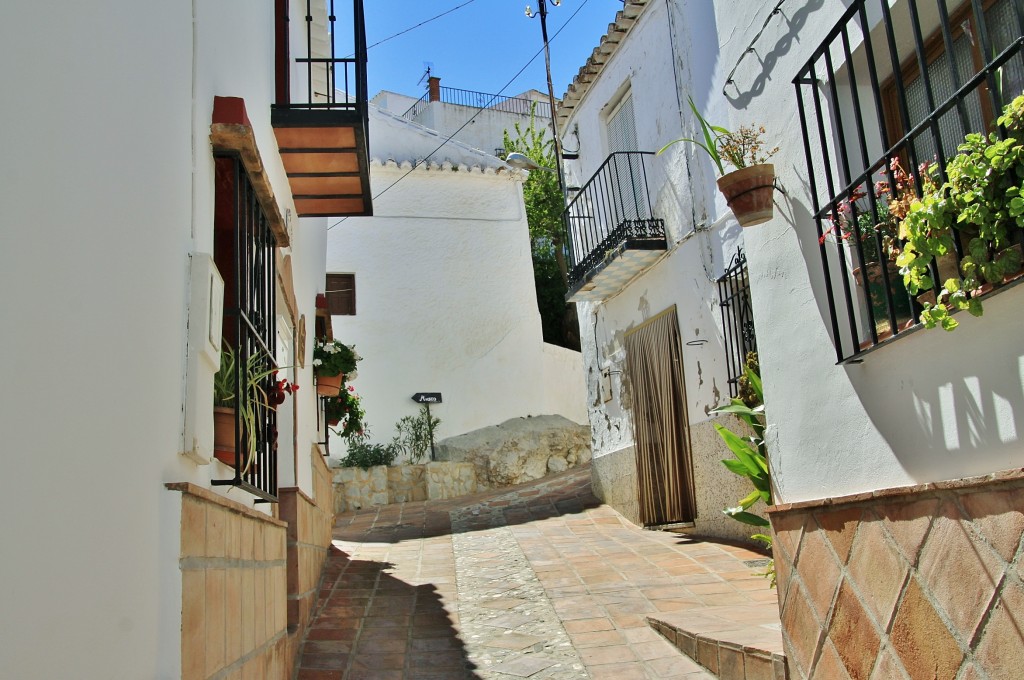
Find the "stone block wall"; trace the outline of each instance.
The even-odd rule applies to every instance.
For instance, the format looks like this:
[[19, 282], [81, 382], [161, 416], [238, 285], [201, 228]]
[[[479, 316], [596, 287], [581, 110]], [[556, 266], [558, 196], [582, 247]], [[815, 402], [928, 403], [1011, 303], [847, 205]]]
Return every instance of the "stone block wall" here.
[[870, 678], [985, 679], [1018, 679], [1024, 666], [1024, 559], [1020, 545], [1024, 529], [1024, 470], [1013, 470], [981, 477], [880, 491], [819, 501], [776, 506], [769, 511], [775, 538], [774, 546], [783, 630], [790, 675], [795, 679], [866, 680]]
[[370, 506], [404, 502], [453, 498], [474, 493], [479, 490], [475, 467], [470, 463], [432, 462], [424, 465], [376, 466], [365, 470], [351, 467], [334, 469], [333, 473], [334, 489], [334, 510], [338, 513]]
[[639, 493], [635, 448], [630, 446], [592, 459], [592, 485], [595, 496], [613, 508], [634, 524], [640, 524]]
[[286, 523], [189, 483], [175, 483], [167, 487], [182, 494], [180, 564], [182, 579], [182, 680], [276, 678], [290, 677], [293, 652], [287, 633]]
[[314, 446], [311, 452], [313, 477], [313, 497], [309, 496], [296, 487], [280, 489], [280, 517], [287, 522], [287, 613], [288, 631], [293, 637], [301, 639], [305, 631], [316, 602], [321, 573], [326, 561], [330, 544], [334, 515], [333, 487], [330, 472], [318, 448]]

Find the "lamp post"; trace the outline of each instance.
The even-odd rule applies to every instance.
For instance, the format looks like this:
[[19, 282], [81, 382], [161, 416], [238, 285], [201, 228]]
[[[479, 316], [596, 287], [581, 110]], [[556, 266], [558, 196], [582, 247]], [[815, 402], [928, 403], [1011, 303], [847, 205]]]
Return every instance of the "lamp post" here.
[[[547, 11], [547, 0], [538, 0], [538, 9], [536, 13], [527, 5], [525, 13], [528, 18], [540, 17], [545, 59], [545, 64], [552, 134], [556, 168], [559, 184], [559, 188], [564, 202], [566, 194], [566, 186], [563, 172], [561, 146], [557, 131], [555, 99], [554, 94], [551, 73], [549, 43], [546, 23]], [[561, 0], [551, 0], [552, 4], [556, 6], [560, 5]]]

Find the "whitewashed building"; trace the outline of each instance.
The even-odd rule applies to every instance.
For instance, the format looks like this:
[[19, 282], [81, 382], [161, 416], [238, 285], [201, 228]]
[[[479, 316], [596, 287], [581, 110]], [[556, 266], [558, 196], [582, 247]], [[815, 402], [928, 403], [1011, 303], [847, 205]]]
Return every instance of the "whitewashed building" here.
[[596, 494], [632, 520], [643, 525], [692, 524], [696, 533], [746, 541], [753, 530], [721, 513], [749, 493], [748, 482], [733, 475], [719, 462], [730, 455], [711, 424], [719, 419], [710, 410], [730, 403], [746, 352], [755, 348], [743, 265], [741, 230], [729, 213], [716, 209], [710, 176], [686, 145], [676, 145], [668, 154], [654, 154], [669, 141], [692, 134], [692, 121], [684, 111], [689, 81], [698, 67], [678, 46], [691, 29], [678, 3], [627, 2], [564, 96], [557, 115], [563, 147], [579, 154], [565, 163], [570, 202], [567, 212], [570, 299], [577, 302], [588, 392], [587, 401], [593, 437], [593, 479]]
[[[0, 540], [4, 546], [0, 676], [15, 678], [290, 678], [297, 640], [301, 641], [330, 539], [332, 491], [322, 452], [310, 358], [317, 327], [315, 299], [323, 291], [327, 217], [371, 213], [366, 138], [365, 50], [361, 0], [338, 4], [335, 23], [323, 4], [294, 0], [255, 4], [241, 0], [152, 4], [105, 0], [86, 4], [5, 3], [0, 12], [3, 61], [22, 64], [2, 77], [6, 101], [1, 164], [5, 246], [0, 251], [0, 328], [9, 384], [0, 413], [7, 451]], [[253, 426], [231, 431], [256, 453], [250, 462], [227, 465], [214, 455], [213, 395], [222, 339], [241, 356], [259, 355], [260, 371], [277, 362], [281, 375], [301, 387], [273, 412], [256, 405]], [[334, 64], [359, 90], [346, 102], [330, 102], [307, 90], [307, 63], [323, 69], [322, 51], [306, 45], [307, 30], [326, 44], [328, 31], [358, 57]]]
[[[354, 386], [361, 397], [374, 440], [389, 441], [395, 422], [421, 408], [411, 397], [417, 393], [442, 393], [442, 403], [432, 407], [432, 415], [442, 419], [435, 438], [451, 437], [517, 417], [557, 414], [579, 423], [587, 421], [580, 353], [543, 342], [533, 277], [528, 227], [522, 193], [523, 174], [497, 158], [417, 124], [370, 106], [371, 184], [375, 197], [373, 217], [354, 217], [334, 222], [328, 233], [328, 281], [336, 280], [351, 291], [333, 319], [338, 338], [354, 346], [363, 358]], [[332, 444], [332, 456], [344, 452], [340, 441]]]
[[[703, 354], [717, 349], [712, 341], [698, 347], [690, 342], [708, 337], [693, 308], [711, 311], [707, 293], [737, 238], [744, 246], [764, 389], [775, 506], [770, 510], [789, 678], [1011, 678], [1019, 674], [1024, 591], [1021, 579], [1024, 368], [1018, 311], [1024, 294], [1013, 279], [985, 294], [982, 318], [959, 312], [954, 333], [925, 329], [917, 320], [923, 301], [907, 295], [897, 269], [879, 267], [883, 288], [865, 290], [854, 271], [886, 242], [836, 239], [825, 235], [853, 193], [866, 193], [849, 214], [871, 215], [865, 224], [883, 224], [889, 199], [876, 182], [894, 183], [892, 159], [920, 178], [919, 164], [928, 160], [940, 177], [966, 131], [1005, 133], [992, 124], [1001, 106], [1024, 90], [1024, 6], [1014, 0], [963, 2], [956, 0], [875, 0], [751, 3], [734, 0], [631, 1], [563, 102], [561, 128], [567, 146], [578, 128], [581, 146], [622, 139], [614, 122], [631, 92], [639, 149], [699, 134], [687, 96], [710, 122], [729, 128], [764, 125], [777, 176], [773, 219], [736, 234], [709, 159], [692, 145], [677, 145], [650, 163], [651, 209], [634, 209], [631, 220], [665, 219], [668, 254], [638, 259], [641, 273], [595, 307], [581, 309], [581, 328], [594, 329], [600, 354], [584, 347], [593, 396], [603, 370], [612, 376], [612, 400], [590, 417], [604, 443], [595, 452], [595, 481], [628, 441], [627, 408], [615, 413], [621, 355], [628, 370], [630, 325], [675, 303], [691, 423], [711, 397], [696, 401], [710, 374]], [[678, 95], [667, 113], [639, 89], [648, 81], [675, 85]], [[966, 238], [938, 268], [941, 281], [956, 274], [955, 260], [965, 254]], [[692, 216], [698, 234], [678, 246], [677, 225]], [[681, 198], [683, 220], [676, 221], [663, 196], [657, 186]], [[682, 128], [664, 123], [677, 113]]]
[[381, 91], [371, 99], [371, 104], [484, 152], [504, 157], [503, 138], [506, 129], [515, 138], [514, 128], [517, 122], [524, 131], [529, 126], [531, 110], [538, 128], [550, 128], [550, 106], [547, 94], [534, 89], [512, 96], [489, 94], [441, 85], [441, 77], [429, 76], [427, 83], [427, 92], [419, 98], [388, 91]]

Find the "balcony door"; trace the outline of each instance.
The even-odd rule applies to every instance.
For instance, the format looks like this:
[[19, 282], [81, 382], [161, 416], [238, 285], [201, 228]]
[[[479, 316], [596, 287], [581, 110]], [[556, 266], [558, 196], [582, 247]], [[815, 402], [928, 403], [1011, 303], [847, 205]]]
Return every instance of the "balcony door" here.
[[[618, 224], [625, 220], [635, 220], [650, 218], [645, 192], [644, 169], [640, 158], [634, 155], [628, 156], [612, 156], [611, 184], [608, 188], [613, 197], [616, 213], [615, 223]], [[609, 155], [619, 152], [639, 151], [631, 92], [627, 92], [611, 110], [607, 118], [606, 127]]]
[[639, 521], [644, 527], [694, 521], [695, 512], [692, 465], [690, 452], [687, 411], [680, 338], [676, 310], [673, 306], [627, 333], [625, 337], [626, 367], [633, 390], [633, 424], [637, 466]]

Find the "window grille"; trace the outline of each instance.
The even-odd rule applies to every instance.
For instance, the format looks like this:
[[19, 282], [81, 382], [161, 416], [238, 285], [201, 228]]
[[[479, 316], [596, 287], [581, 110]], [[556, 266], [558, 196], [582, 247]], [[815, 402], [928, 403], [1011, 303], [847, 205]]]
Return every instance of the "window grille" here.
[[269, 374], [276, 366], [276, 286], [275, 237], [243, 164], [237, 156], [218, 156], [215, 160], [216, 174], [214, 259], [225, 281], [223, 339], [235, 352], [235, 414], [235, 444], [236, 458], [233, 478], [223, 480], [213, 480], [212, 484], [237, 486], [257, 496], [257, 502], [276, 502], [278, 489], [276, 413], [267, 400], [273, 376]]
[[[1021, 48], [1024, 43], [1024, 0], [971, 0], [956, 3], [945, 0], [854, 0], [794, 78], [797, 99], [832, 333], [839, 362], [846, 361], [913, 327], [922, 305], [908, 294], [893, 260], [899, 244], [896, 220], [889, 215], [887, 187], [895, 187], [899, 167], [908, 172], [912, 191], [921, 196], [923, 175], [930, 171], [938, 184], [945, 180], [945, 167], [967, 132], [991, 132], [1003, 105], [1020, 93], [1024, 78]], [[958, 240], [955, 257], [933, 264], [932, 278], [939, 282], [956, 275], [965, 244]]]
[[735, 398], [739, 393], [739, 378], [744, 376], [747, 354], [757, 350], [750, 294], [750, 290], [747, 266], [745, 255], [741, 249], [735, 254], [729, 267], [718, 281], [719, 296], [728, 375], [728, 381], [730, 397]]

